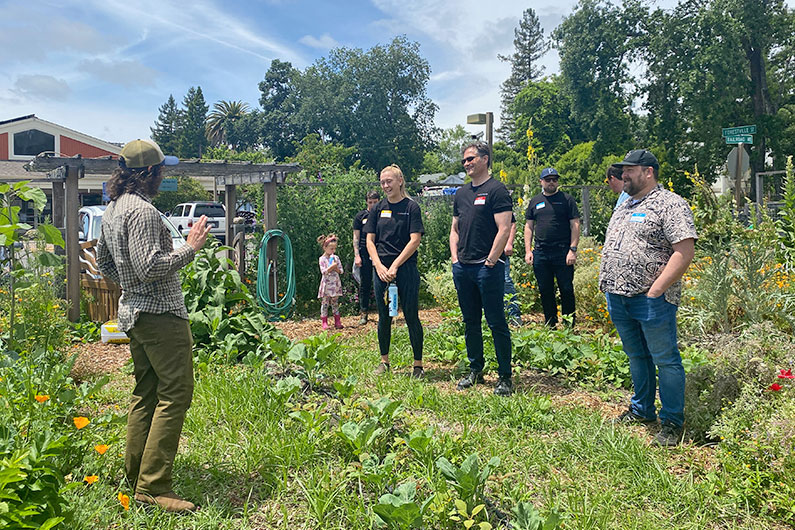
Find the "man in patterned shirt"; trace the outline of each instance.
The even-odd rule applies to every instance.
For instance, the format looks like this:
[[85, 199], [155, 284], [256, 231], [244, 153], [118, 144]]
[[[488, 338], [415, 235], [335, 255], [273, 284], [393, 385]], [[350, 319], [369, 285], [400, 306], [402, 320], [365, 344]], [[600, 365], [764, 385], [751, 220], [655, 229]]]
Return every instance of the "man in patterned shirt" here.
[[658, 184], [659, 163], [654, 155], [645, 149], [628, 152], [623, 161], [613, 165], [621, 168], [625, 191], [630, 197], [615, 209], [609, 224], [603, 249], [599, 278], [600, 290], [606, 293], [608, 311], [621, 339], [629, 360], [634, 392], [629, 408], [616, 420], [621, 423], [654, 423], [657, 418], [655, 403], [658, 370], [659, 380], [661, 430], [654, 439], [659, 446], [671, 446], [680, 443], [683, 435], [685, 374], [677, 344], [676, 313], [681, 293], [680, 279], [693, 259], [696, 234], [692, 212], [684, 199]]
[[177, 164], [177, 157], [165, 157], [155, 142], [136, 140], [125, 145], [120, 154], [119, 165], [108, 182], [108, 192], [112, 201], [105, 210], [97, 250], [97, 263], [102, 273], [122, 287], [118, 313], [119, 327], [129, 335], [136, 383], [128, 416], [125, 462], [126, 477], [135, 491], [135, 500], [176, 512], [195, 511], [196, 505], [176, 495], [172, 489], [172, 469], [186, 412], [190, 405], [193, 391], [192, 337], [178, 271], [191, 261], [205, 242], [210, 229], [203, 215], [187, 235], [187, 244], [174, 251], [170, 234], [150, 200], [157, 193], [162, 181], [162, 166]]

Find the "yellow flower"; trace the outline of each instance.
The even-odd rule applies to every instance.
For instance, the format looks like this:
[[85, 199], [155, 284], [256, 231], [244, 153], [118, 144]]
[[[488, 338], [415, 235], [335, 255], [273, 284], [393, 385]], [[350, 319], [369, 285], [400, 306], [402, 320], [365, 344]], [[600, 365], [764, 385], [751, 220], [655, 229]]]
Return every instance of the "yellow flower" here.
[[37, 394], [34, 398], [37, 402], [42, 403], [50, 399], [50, 397], [49, 395], [45, 395]]
[[98, 476], [96, 475], [87, 475], [89, 476], [85, 476], [83, 480], [89, 485], [94, 483], [98, 481]]
[[81, 429], [87, 426], [90, 422], [89, 418], [84, 417], [80, 416], [82, 417], [77, 417], [73, 418], [73, 420], [74, 424], [77, 429]]
[[119, 492], [117, 496], [118, 499], [121, 504], [125, 510], [129, 510], [129, 504], [130, 500], [129, 496], [120, 492]]
[[104, 455], [107, 451], [109, 448], [109, 446], [104, 444], [99, 444], [94, 446], [94, 448], [100, 455]]

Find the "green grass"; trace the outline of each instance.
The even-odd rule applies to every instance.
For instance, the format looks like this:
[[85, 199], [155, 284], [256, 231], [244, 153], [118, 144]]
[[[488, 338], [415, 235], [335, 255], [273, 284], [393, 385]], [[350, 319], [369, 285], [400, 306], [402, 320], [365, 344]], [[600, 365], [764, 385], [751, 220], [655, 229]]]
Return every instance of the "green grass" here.
[[[779, 523], [759, 517], [725, 497], [714, 494], [716, 481], [730, 483], [708, 448], [689, 445], [667, 450], [649, 446], [652, 433], [641, 427], [614, 427], [600, 412], [576, 403], [564, 406], [536, 388], [518, 384], [513, 398], [498, 398], [491, 393], [491, 384], [463, 393], [454, 391], [457, 363], [433, 364], [428, 380], [420, 382], [407, 378], [411, 357], [405, 330], [397, 329], [393, 335], [392, 373], [376, 379], [371, 373], [378, 360], [374, 333], [348, 340], [344, 352], [321, 371], [326, 375], [324, 387], [353, 375], [359, 378], [352, 399], [344, 402], [325, 393], [307, 391], [282, 404], [270, 392], [275, 382], [266, 367], [214, 367], [198, 373], [193, 404], [188, 415], [175, 468], [176, 491], [203, 506], [199, 513], [181, 517], [131, 503], [130, 511], [124, 511], [115, 497], [122, 482], [122, 447], [114, 447], [105, 456], [113, 460], [111, 470], [90, 487], [82, 486], [68, 493], [75, 510], [75, 528], [229, 529], [302, 528], [355, 529], [375, 527], [372, 509], [386, 489], [410, 479], [417, 481], [419, 503], [435, 492], [449, 499], [452, 491], [433, 463], [441, 455], [458, 465], [469, 453], [478, 452], [481, 463], [496, 455], [502, 463], [486, 485], [487, 511], [496, 528], [519, 500], [530, 500], [544, 515], [554, 509], [563, 516], [565, 528], [602, 529], [784, 528]], [[390, 451], [396, 454], [394, 469], [377, 480], [362, 479], [358, 460], [337, 432], [342, 423], [359, 420], [368, 414], [363, 402], [385, 396], [402, 401], [404, 409], [392, 426], [367, 449], [380, 460]], [[329, 420], [320, 429], [310, 429], [288, 415], [298, 407], [312, 408], [324, 405]], [[436, 430], [427, 456], [413, 453], [402, 440], [412, 432], [432, 425]], [[126, 405], [129, 376], [117, 375], [114, 384], [99, 397], [103, 404]], [[447, 508], [425, 517], [426, 528], [464, 528], [446, 518]], [[624, 395], [608, 389], [603, 395]]]

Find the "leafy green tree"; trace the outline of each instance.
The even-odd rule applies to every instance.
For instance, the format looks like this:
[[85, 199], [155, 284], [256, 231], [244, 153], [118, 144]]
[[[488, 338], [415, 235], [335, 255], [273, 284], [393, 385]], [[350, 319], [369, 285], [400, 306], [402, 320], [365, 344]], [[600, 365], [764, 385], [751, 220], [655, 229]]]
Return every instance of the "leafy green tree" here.
[[338, 48], [331, 51], [328, 56], [318, 60], [304, 72], [299, 81], [299, 107], [296, 121], [310, 132], [316, 132], [323, 138], [356, 148], [364, 166], [377, 171], [389, 164], [398, 163], [409, 177], [421, 167], [425, 151], [432, 145], [434, 129], [433, 119], [437, 106], [427, 97], [426, 88], [430, 73], [429, 63], [419, 54], [419, 45], [397, 36], [389, 45], [378, 45], [365, 52], [359, 49]]
[[294, 120], [297, 109], [298, 94], [296, 92], [296, 85], [301, 73], [288, 62], [275, 59], [271, 63], [263, 81], [258, 84], [261, 95], [259, 102], [262, 109], [260, 117], [262, 143], [268, 147], [277, 159], [282, 160], [289, 156], [293, 156], [296, 151], [295, 143], [303, 136]]
[[442, 131], [435, 147], [426, 152], [421, 171], [424, 173], [444, 173], [448, 175], [455, 174], [463, 171], [461, 163], [461, 147], [467, 143], [470, 139], [470, 134], [460, 125], [455, 126]]
[[227, 135], [228, 145], [239, 151], [256, 151], [264, 148], [264, 118], [262, 112], [255, 110], [245, 114], [240, 118], [229, 123], [227, 129]]
[[154, 126], [150, 128], [151, 134], [151, 138], [160, 146], [162, 151], [166, 154], [177, 154], [179, 151], [179, 144], [181, 117], [181, 113], [177, 106], [176, 102], [173, 95], [169, 95], [168, 101], [159, 108], [159, 114]]
[[354, 160], [356, 151], [354, 147], [347, 147], [341, 144], [333, 142], [324, 142], [317, 133], [313, 133], [304, 137], [298, 145], [298, 151], [294, 157], [290, 157], [288, 161], [298, 163], [303, 169], [307, 178], [312, 179], [317, 178], [322, 179], [322, 175], [326, 169], [331, 168], [338, 170], [346, 170], [352, 167], [358, 167], [360, 161]]
[[201, 87], [191, 87], [184, 98], [183, 103], [184, 109], [181, 115], [182, 116], [179, 140], [179, 156], [183, 158], [200, 158], [207, 145], [206, 127], [207, 113], [209, 108], [206, 103], [202, 92]]
[[152, 203], [156, 208], [162, 212], [170, 212], [178, 204], [185, 202], [210, 200], [212, 196], [210, 192], [205, 189], [199, 180], [192, 177], [184, 176], [179, 176], [177, 179], [177, 191], [164, 191], [159, 193], [152, 199]]
[[539, 65], [539, 61], [549, 48], [549, 44], [546, 39], [535, 11], [531, 8], [526, 8], [518, 27], [514, 31], [514, 44], [515, 52], [509, 56], [498, 55], [498, 58], [502, 61], [511, 63], [511, 73], [501, 86], [501, 125], [498, 131], [501, 138], [511, 145], [514, 141], [516, 128], [515, 117], [511, 106], [516, 96], [528, 82], [537, 80], [543, 72], [544, 67]]
[[632, 98], [628, 83], [632, 80], [629, 71], [629, 62], [635, 58], [636, 50], [633, 38], [640, 36], [639, 23], [648, 17], [648, 10], [636, 2], [629, 1], [620, 7], [601, 0], [581, 0], [572, 14], [565, 18], [553, 34], [559, 54], [563, 85], [567, 94], [571, 99], [571, 117], [585, 133], [587, 138], [595, 141], [593, 155], [599, 161], [604, 155], [624, 151], [631, 146], [631, 131], [630, 106]]
[[208, 115], [206, 123], [207, 137], [210, 145], [215, 146], [224, 144], [229, 145], [229, 131], [233, 124], [245, 117], [250, 110], [249, 105], [242, 101], [230, 101], [222, 100], [213, 104], [213, 111]]

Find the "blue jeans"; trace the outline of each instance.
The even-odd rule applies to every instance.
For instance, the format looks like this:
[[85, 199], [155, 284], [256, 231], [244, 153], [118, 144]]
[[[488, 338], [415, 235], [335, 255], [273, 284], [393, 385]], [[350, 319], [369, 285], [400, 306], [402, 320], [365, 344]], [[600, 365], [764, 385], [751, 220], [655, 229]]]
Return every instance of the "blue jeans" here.
[[505, 269], [504, 276], [505, 290], [504, 294], [510, 295], [509, 300], [505, 304], [505, 309], [512, 318], [521, 319], [521, 311], [517, 301], [516, 290], [510, 274], [510, 258], [506, 256], [505, 261]]
[[504, 277], [504, 264], [499, 262], [490, 268], [482, 264], [469, 264], [453, 263], [452, 272], [465, 327], [465, 342], [471, 371], [482, 372], [485, 364], [481, 323], [483, 313], [492, 332], [500, 377], [511, 377], [511, 338], [505, 315], [503, 303], [505, 282]]
[[631, 410], [642, 417], [652, 420], [656, 419], [655, 399], [658, 376], [661, 406], [660, 421], [680, 427], [684, 422], [685, 374], [677, 344], [676, 316], [677, 306], [666, 301], [663, 296], [651, 299], [644, 294], [630, 297], [607, 293], [607, 304], [610, 317], [618, 332], [629, 361], [634, 390], [631, 402]]

